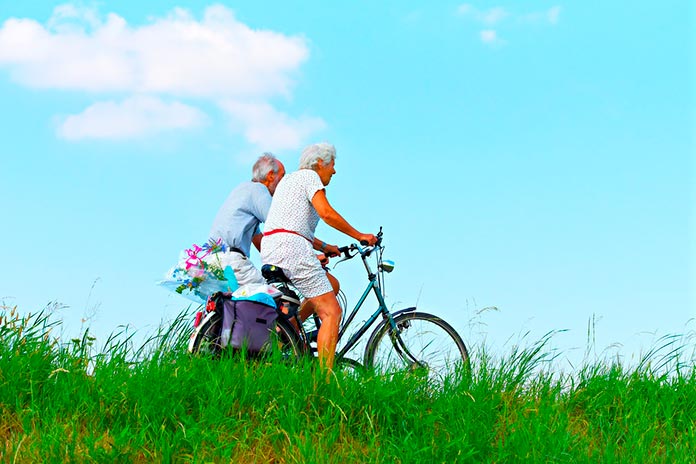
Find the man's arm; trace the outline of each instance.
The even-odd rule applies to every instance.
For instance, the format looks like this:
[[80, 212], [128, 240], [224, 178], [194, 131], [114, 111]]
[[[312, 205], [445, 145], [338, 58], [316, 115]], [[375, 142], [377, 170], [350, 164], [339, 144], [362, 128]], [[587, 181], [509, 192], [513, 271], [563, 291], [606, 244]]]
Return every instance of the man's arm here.
[[261, 242], [263, 235], [262, 233], [257, 233], [259, 234], [255, 234], [252, 238], [252, 242], [253, 244], [260, 253]]
[[[263, 186], [263, 190], [259, 189], [260, 191], [254, 197], [254, 206], [255, 210], [253, 213], [254, 215], [260, 223], [265, 223], [270, 207], [272, 198], [265, 185], [259, 184]], [[260, 253], [261, 241], [263, 235], [257, 225], [255, 233], [252, 237], [252, 243]]]

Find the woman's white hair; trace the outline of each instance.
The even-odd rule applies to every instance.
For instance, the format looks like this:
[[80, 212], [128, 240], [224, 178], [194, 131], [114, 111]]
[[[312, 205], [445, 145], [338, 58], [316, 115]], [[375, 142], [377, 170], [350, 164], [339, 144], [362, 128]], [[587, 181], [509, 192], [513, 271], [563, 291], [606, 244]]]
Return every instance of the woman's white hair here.
[[264, 181], [270, 172], [278, 173], [280, 168], [279, 160], [271, 153], [265, 151], [258, 159], [253, 166], [252, 171], [252, 181], [259, 182]]
[[336, 158], [336, 152], [335, 148], [332, 144], [325, 142], [308, 145], [302, 152], [299, 163], [299, 169], [314, 169], [316, 166], [319, 159], [322, 159], [324, 165], [328, 164]]

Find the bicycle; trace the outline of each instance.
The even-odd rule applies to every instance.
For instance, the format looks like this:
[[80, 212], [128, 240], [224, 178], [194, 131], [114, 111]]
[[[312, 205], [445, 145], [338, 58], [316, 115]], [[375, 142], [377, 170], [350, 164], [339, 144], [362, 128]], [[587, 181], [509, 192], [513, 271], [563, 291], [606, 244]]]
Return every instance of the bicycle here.
[[[339, 331], [339, 345], [335, 358], [336, 366], [362, 367], [386, 374], [404, 370], [413, 370], [425, 371], [430, 377], [441, 379], [462, 367], [469, 368], [469, 355], [466, 345], [453, 327], [438, 316], [418, 311], [416, 307], [410, 307], [392, 313], [387, 307], [382, 290], [384, 286], [384, 273], [390, 273], [394, 268], [394, 262], [383, 259], [382, 231], [380, 227], [377, 243], [372, 246], [353, 244], [339, 248], [342, 257], [334, 266], [358, 256], [362, 259], [368, 278], [368, 284], [347, 318], [344, 311]], [[300, 320], [299, 309], [302, 297], [279, 267], [264, 266], [262, 271], [269, 284], [276, 286], [283, 294], [277, 299], [279, 316], [276, 323], [275, 336], [270, 338], [275, 342], [269, 344], [269, 351], [279, 346], [284, 358], [291, 359], [317, 355], [313, 344], [320, 322], [315, 315], [317, 329], [306, 331], [307, 323]], [[199, 324], [191, 337], [189, 349], [192, 353], [207, 352], [217, 353], [216, 339], [222, 319], [209, 312], [205, 320]], [[378, 307], [349, 338], [343, 345], [341, 341], [371, 292], [378, 301]], [[363, 356], [363, 364], [348, 357], [348, 353], [356, 346], [381, 315], [381, 320], [368, 338]], [[377, 263], [377, 273], [373, 272], [369, 261], [374, 255]]]

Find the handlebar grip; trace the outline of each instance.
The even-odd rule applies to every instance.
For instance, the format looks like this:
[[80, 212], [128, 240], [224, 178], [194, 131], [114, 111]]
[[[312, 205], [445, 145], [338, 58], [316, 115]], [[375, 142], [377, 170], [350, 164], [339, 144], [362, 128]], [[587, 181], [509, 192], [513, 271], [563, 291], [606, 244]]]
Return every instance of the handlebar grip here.
[[[380, 246], [383, 233], [382, 231], [382, 227], [380, 227], [380, 229], [378, 233], [376, 235], [377, 240], [375, 244], [375, 246]], [[361, 245], [366, 246], [370, 243], [364, 240], [361, 240], [360, 243]]]

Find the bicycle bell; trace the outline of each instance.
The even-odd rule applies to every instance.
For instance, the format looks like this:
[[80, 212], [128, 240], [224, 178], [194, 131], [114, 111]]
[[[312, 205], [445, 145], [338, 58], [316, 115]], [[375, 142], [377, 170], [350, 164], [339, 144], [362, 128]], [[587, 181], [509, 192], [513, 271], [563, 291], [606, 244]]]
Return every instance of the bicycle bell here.
[[385, 272], [389, 273], [393, 271], [395, 265], [394, 261], [390, 260], [382, 260], [379, 265], [379, 269]]

